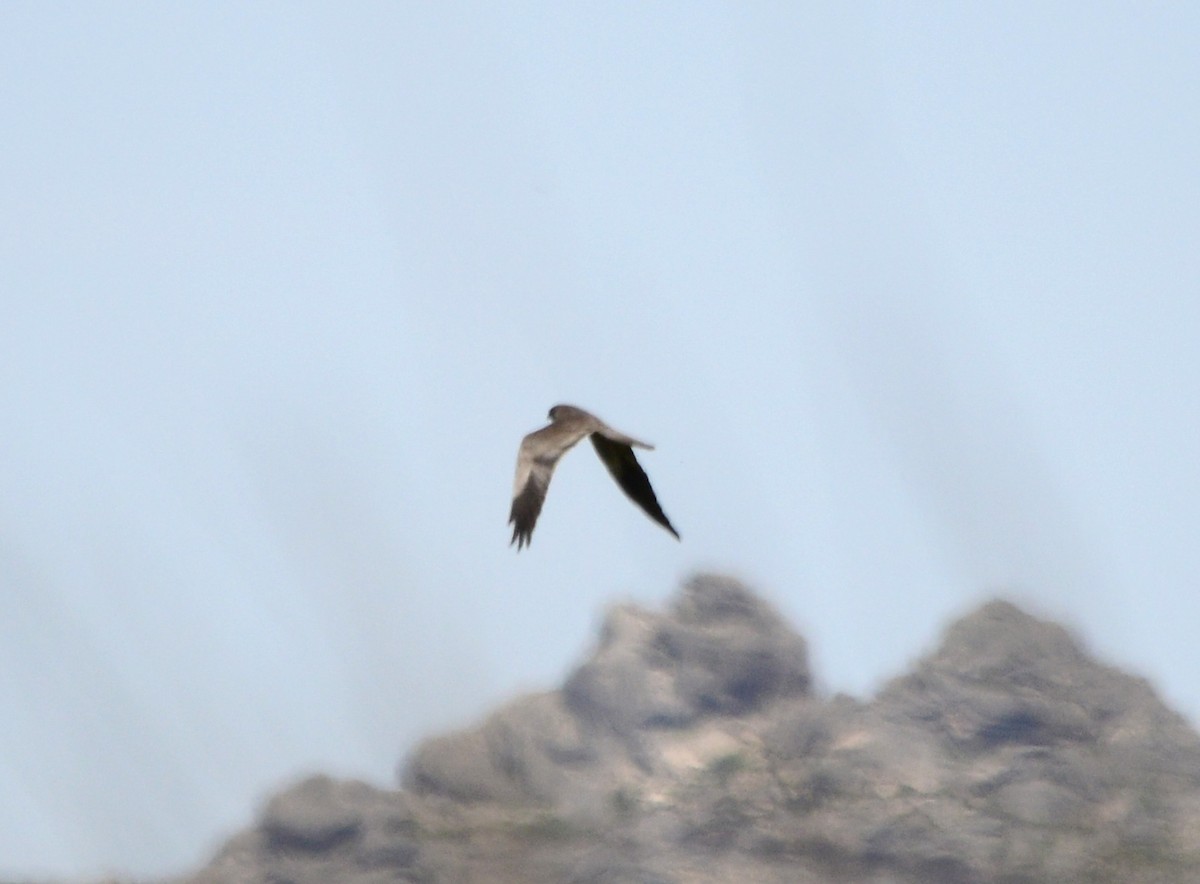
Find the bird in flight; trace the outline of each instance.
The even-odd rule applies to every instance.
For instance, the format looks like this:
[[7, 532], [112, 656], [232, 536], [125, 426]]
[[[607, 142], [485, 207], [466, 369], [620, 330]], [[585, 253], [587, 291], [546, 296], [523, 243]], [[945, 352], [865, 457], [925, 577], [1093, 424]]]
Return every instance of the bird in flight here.
[[545, 499], [550, 481], [557, 463], [564, 454], [585, 437], [589, 437], [600, 458], [625, 494], [653, 519], [679, 539], [679, 535], [661, 508], [647, 476], [634, 455], [633, 447], [652, 450], [653, 446], [618, 432], [590, 413], [574, 406], [559, 404], [549, 410], [550, 425], [524, 436], [519, 450], [509, 524], [514, 526], [512, 541], [521, 549], [530, 543], [532, 533]]

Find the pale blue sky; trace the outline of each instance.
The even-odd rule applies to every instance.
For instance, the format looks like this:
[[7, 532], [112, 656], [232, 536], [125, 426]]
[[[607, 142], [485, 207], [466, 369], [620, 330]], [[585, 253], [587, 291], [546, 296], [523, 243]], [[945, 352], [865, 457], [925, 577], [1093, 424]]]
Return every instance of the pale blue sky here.
[[[390, 784], [396, 763], [419, 737], [474, 719], [519, 690], [555, 685], [586, 650], [605, 605], [619, 598], [659, 605], [690, 572], [711, 567], [743, 577], [774, 601], [808, 638], [823, 690], [866, 694], [932, 643], [945, 622], [997, 592], [1075, 627], [1102, 656], [1146, 676], [1193, 722], [1200, 720], [1200, 457], [1200, 113], [1200, 11], [1187, 4], [55, 4], [0, 4], [0, 410], [0, 876], [176, 873], [199, 863], [279, 785], [315, 769]], [[531, 549], [516, 555], [505, 526], [517, 443], [557, 401], [575, 402], [659, 446], [642, 459], [683, 542], [679, 544], [625, 502], [586, 447], [563, 460]]]

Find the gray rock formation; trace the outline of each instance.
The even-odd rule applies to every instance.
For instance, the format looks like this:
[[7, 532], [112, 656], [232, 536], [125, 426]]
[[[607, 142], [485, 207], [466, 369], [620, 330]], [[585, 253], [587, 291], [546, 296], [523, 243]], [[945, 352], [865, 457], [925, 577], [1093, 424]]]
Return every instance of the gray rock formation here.
[[691, 581], [663, 614], [624, 604], [611, 610], [594, 650], [558, 690], [514, 699], [472, 729], [431, 739], [418, 746], [402, 769], [400, 791], [315, 776], [272, 798], [253, 827], [234, 838], [191, 884], [277, 882], [546, 882], [672, 884], [687, 882], [862, 882], [872, 884], [1013, 884], [1200, 882], [1200, 737], [1158, 699], [1147, 683], [1095, 662], [1065, 630], [996, 601], [950, 626], [940, 647], [868, 702], [813, 696], [805, 644], [768, 605], [733, 580], [704, 575]]

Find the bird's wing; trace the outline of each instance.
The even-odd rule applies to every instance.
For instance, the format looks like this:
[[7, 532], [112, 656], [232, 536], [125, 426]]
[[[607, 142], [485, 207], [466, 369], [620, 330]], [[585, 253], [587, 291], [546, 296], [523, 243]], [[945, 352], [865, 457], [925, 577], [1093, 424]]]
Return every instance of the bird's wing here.
[[563, 423], [555, 423], [524, 436], [519, 449], [509, 523], [515, 526], [510, 544], [517, 543], [519, 550], [530, 543], [531, 535], [543, 505], [553, 472], [558, 461], [566, 452], [590, 432], [590, 427]]
[[[613, 477], [628, 497], [641, 507], [648, 515], [679, 539], [679, 535], [672, 525], [658, 502], [647, 475], [638, 462], [633, 452], [630, 442], [616, 440], [601, 432], [593, 432], [590, 438], [599, 456]], [[635, 443], [649, 448], [643, 443]], [[622, 436], [622, 440], [630, 439]]]
[[589, 431], [615, 443], [631, 447], [641, 448], [647, 450], [654, 450], [654, 445], [639, 440], [618, 431], [592, 415], [584, 413], [590, 424]]

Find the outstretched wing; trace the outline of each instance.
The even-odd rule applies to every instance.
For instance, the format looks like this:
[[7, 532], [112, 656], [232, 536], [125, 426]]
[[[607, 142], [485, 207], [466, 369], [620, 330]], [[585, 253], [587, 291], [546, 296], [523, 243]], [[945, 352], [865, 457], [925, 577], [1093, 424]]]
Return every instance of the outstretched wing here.
[[509, 523], [515, 527], [510, 545], [516, 543], [519, 550], [530, 543], [532, 532], [542, 508], [554, 469], [560, 458], [589, 432], [589, 428], [555, 423], [525, 436], [519, 450]]
[[648, 515], [679, 539], [680, 535], [674, 528], [659, 504], [648, 477], [638, 462], [630, 445], [607, 437], [599, 432], [592, 432], [590, 438], [599, 456], [613, 477], [628, 497], [641, 507]]

